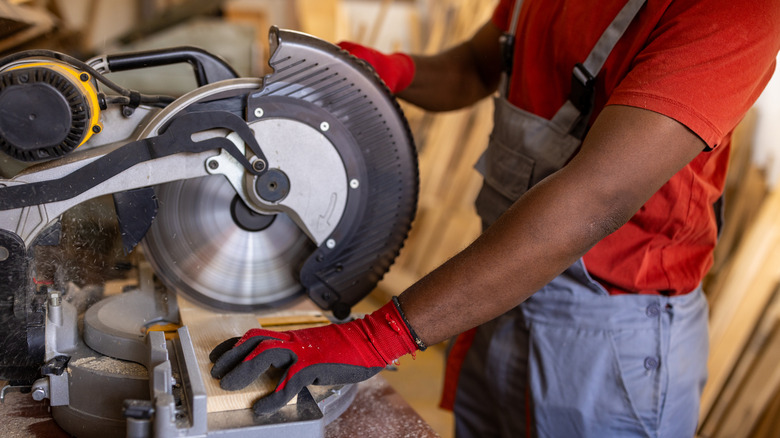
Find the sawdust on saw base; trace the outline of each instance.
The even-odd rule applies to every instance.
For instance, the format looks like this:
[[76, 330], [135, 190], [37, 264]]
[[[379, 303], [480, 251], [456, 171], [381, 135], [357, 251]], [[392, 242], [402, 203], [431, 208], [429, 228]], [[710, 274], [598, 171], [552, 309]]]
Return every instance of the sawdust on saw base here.
[[72, 365], [94, 371], [120, 375], [131, 376], [142, 378], [148, 378], [148, 372], [146, 368], [139, 364], [132, 362], [118, 360], [107, 356], [99, 357], [87, 357], [81, 358], [73, 362]]

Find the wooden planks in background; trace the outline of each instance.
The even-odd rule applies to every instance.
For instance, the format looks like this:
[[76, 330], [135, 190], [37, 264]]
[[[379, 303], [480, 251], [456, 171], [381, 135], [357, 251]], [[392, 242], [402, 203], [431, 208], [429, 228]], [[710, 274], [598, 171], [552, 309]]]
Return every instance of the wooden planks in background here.
[[[420, 183], [420, 198], [417, 217], [400, 256], [378, 287], [381, 294], [396, 295], [472, 242], [481, 232], [480, 222], [473, 207], [473, 202], [481, 186], [481, 176], [472, 168], [486, 146], [492, 125], [492, 102], [486, 99], [469, 108], [443, 113], [429, 113], [402, 101], [402, 106], [409, 121], [419, 151]], [[469, 0], [459, 1], [449, 0], [428, 3], [428, 10], [409, 16], [415, 25], [411, 45], [413, 53], [433, 54], [452, 46], [470, 37], [491, 15], [496, 2]]]
[[6, 51], [23, 44], [53, 30], [55, 26], [55, 18], [44, 8], [33, 5], [17, 4], [13, 2], [0, 1], [0, 52]]
[[780, 367], [776, 366], [780, 359], [780, 236], [780, 190], [768, 187], [763, 170], [755, 164], [751, 158], [755, 113], [749, 113], [735, 132], [730, 171], [725, 191], [727, 199], [726, 222], [715, 256], [715, 263], [704, 285], [710, 304], [710, 355], [708, 363], [709, 378], [702, 397], [699, 436], [703, 438], [732, 437], [762, 437], [777, 436], [777, 430], [772, 430], [773, 420], [780, 412]]

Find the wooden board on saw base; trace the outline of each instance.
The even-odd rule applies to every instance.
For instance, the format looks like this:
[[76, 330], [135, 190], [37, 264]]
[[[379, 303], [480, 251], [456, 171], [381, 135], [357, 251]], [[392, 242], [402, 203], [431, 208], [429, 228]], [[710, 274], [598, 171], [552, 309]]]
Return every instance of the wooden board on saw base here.
[[[319, 325], [330, 322], [325, 316], [318, 312], [305, 311], [259, 317], [250, 313], [218, 313], [203, 308], [177, 295], [178, 305], [182, 324], [187, 326], [192, 340], [200, 371], [204, 381], [207, 397], [207, 413], [251, 408], [256, 399], [273, 392], [281, 376], [281, 371], [273, 370], [261, 376], [246, 388], [238, 391], [226, 391], [219, 387], [219, 381], [211, 377], [210, 373], [212, 364], [209, 359], [209, 354], [215, 346], [227, 339], [242, 335], [247, 331], [261, 326], [270, 329], [288, 330]], [[289, 403], [295, 403], [294, 399]]]
[[219, 387], [219, 381], [210, 376], [211, 364], [209, 354], [213, 348], [223, 341], [232, 337], [241, 336], [248, 330], [259, 326], [254, 315], [237, 313], [221, 314], [204, 309], [180, 297], [177, 297], [182, 324], [188, 327], [193, 344], [200, 371], [204, 381], [207, 397], [207, 413], [250, 408], [255, 400], [272, 392], [276, 386], [279, 377], [268, 374], [263, 375], [245, 389], [238, 391], [226, 391]]

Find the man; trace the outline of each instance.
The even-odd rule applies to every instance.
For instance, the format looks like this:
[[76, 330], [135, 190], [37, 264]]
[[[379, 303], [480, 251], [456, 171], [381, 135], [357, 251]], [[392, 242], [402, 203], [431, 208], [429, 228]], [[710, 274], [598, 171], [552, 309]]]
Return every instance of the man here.
[[716, 209], [725, 178], [731, 131], [755, 100], [774, 71], [780, 40], [780, 3], [770, 0], [737, 3], [728, 0], [588, 1], [501, 0], [492, 18], [468, 41], [435, 56], [386, 55], [347, 42], [341, 46], [369, 62], [397, 96], [431, 111], [462, 108], [496, 92], [496, 122], [487, 151], [477, 166], [486, 179], [476, 204], [486, 230], [474, 243], [375, 313], [347, 324], [280, 334], [258, 330], [248, 332], [238, 343], [231, 339], [215, 349], [213, 374], [228, 389], [244, 387], [271, 364], [288, 369], [276, 392], [256, 403], [257, 412], [277, 409], [304, 385], [354, 382], [370, 377], [398, 357], [464, 332], [452, 353], [463, 358], [463, 367], [453, 366], [450, 375], [458, 384], [453, 400], [458, 436], [691, 436], [695, 433], [699, 399], [706, 376], [707, 305], [699, 284], [710, 265], [719, 227]]

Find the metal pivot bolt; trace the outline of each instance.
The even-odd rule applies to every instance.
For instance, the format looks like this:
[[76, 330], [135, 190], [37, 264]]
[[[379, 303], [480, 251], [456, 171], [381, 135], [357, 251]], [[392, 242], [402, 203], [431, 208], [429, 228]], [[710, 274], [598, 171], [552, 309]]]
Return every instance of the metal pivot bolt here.
[[48, 308], [48, 312], [47, 316], [49, 320], [52, 323], [57, 326], [61, 326], [63, 319], [63, 310], [61, 305], [62, 297], [61, 293], [58, 291], [54, 291], [49, 294]]
[[8, 249], [4, 246], [0, 246], [0, 262], [7, 260], [10, 256], [10, 253]]
[[326, 242], [326, 247], [330, 249], [333, 249], [336, 245], [336, 243], [334, 239], [328, 239]]
[[32, 398], [36, 401], [41, 401], [45, 399], [46, 395], [45, 391], [41, 388], [36, 388], [36, 389], [32, 391]]
[[216, 160], [209, 160], [207, 164], [209, 169], [214, 170], [218, 169], [219, 167], [219, 162]]
[[352, 189], [356, 189], [358, 188], [360, 184], [358, 180], [357, 179], [353, 179], [351, 180], [350, 180], [349, 184]]
[[45, 377], [34, 382], [31, 393], [32, 397], [36, 401], [41, 401], [49, 397], [49, 384], [48, 377]]
[[258, 172], [262, 172], [266, 167], [266, 162], [261, 159], [256, 159], [252, 164], [253, 169]]
[[320, 125], [320, 130], [323, 131], [328, 131], [330, 126], [328, 122], [323, 121]]
[[261, 118], [264, 114], [264, 113], [263, 109], [258, 107], [254, 111], [254, 116], [257, 118]]
[[264, 174], [257, 178], [255, 185], [257, 193], [263, 200], [270, 202], [276, 202], [280, 201], [286, 197], [290, 190], [290, 183], [289, 179], [285, 173], [278, 169], [270, 169]]

